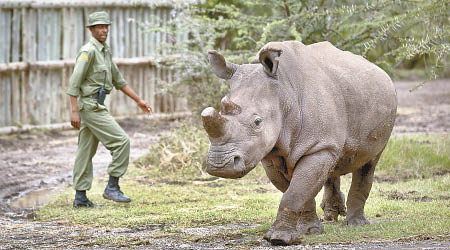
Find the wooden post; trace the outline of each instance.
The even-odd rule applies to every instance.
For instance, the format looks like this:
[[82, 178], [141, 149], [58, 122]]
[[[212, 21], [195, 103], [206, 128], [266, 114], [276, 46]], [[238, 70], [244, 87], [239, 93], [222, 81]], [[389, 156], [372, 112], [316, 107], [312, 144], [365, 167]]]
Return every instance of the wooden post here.
[[138, 56], [137, 49], [138, 51], [137, 31], [137, 22], [139, 21], [137, 18], [136, 9], [134, 8], [130, 8], [129, 13], [129, 17], [128, 15], [127, 20], [129, 20], [130, 36], [130, 42], [129, 46], [130, 52], [130, 57], [136, 57]]
[[111, 44], [110, 44], [112, 51], [113, 58], [114, 57], [118, 57], [119, 55], [119, 49], [118, 51], [119, 45], [118, 38], [119, 38], [118, 19], [117, 15], [118, 11], [118, 9], [112, 9], [110, 13], [111, 13], [110, 16], [112, 24], [111, 23], [110, 30]]
[[149, 87], [150, 103], [154, 109], [154, 112], [156, 112], [155, 101], [155, 91], [156, 73], [156, 68], [155, 66], [151, 66], [150, 68], [149, 66], [149, 77]]
[[126, 52], [126, 45], [127, 47], [126, 38], [126, 31], [125, 29], [126, 25], [126, 21], [124, 15], [124, 11], [120, 11], [118, 16], [119, 22], [119, 31], [120, 31], [118, 35], [119, 39], [119, 48], [120, 48], [119, 52], [121, 52], [116, 56], [123, 58], [127, 57]]
[[[3, 117], [0, 120], [0, 126], [5, 126], [10, 125], [11, 114], [10, 105], [11, 103], [10, 98], [11, 92], [9, 88], [11, 83], [9, 74], [0, 74], [0, 117]], [[3, 40], [0, 44], [0, 62], [5, 63], [10, 62], [11, 40], [11, 14], [10, 10], [6, 10], [0, 9], [0, 30], [4, 30], [6, 34]]]
[[63, 42], [62, 51], [63, 53], [62, 57], [64, 60], [67, 59], [72, 58], [73, 49], [72, 47], [73, 41], [73, 37], [74, 31], [75, 33], [74, 26], [71, 22], [73, 17], [73, 9], [71, 8], [64, 8], [62, 9], [63, 15], [63, 26], [66, 28], [62, 31], [63, 33]]
[[[155, 43], [155, 54], [160, 54], [161, 52], [161, 32], [156, 32], [155, 36], [155, 40], [154, 45]], [[161, 26], [162, 22], [161, 8], [157, 8], [156, 11], [156, 18], [155, 23], [158, 27]]]
[[136, 20], [137, 38], [137, 57], [141, 57], [144, 56], [143, 51], [144, 43], [143, 45], [144, 39], [144, 38], [142, 30], [143, 20], [144, 22], [143, 16], [144, 10], [143, 12], [142, 8], [140, 8], [136, 10], [136, 17], [135, 15]]

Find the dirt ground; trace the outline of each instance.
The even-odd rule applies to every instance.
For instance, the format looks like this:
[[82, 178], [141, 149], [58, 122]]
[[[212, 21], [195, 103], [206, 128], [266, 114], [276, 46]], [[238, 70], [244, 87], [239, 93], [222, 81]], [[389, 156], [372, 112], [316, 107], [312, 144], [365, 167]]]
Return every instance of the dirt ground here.
[[[33, 220], [36, 209], [50, 200], [60, 189], [71, 184], [71, 172], [76, 150], [77, 134], [74, 129], [64, 131], [36, 131], [24, 134], [0, 135], [0, 249], [33, 248], [113, 248], [172, 249], [216, 249], [237, 248], [244, 242], [253, 244], [255, 249], [276, 249], [263, 240], [241, 237], [230, 239], [218, 239], [213, 243], [187, 243], [182, 240], [183, 235], [194, 236], [199, 233], [203, 235], [210, 233], [216, 234], [225, 231], [250, 226], [248, 225], [230, 225], [222, 227], [186, 229], [180, 232], [180, 237], [155, 237], [163, 228], [159, 225], [149, 226], [145, 228], [93, 228], [80, 225], [72, 225], [64, 221], [38, 222]], [[450, 133], [450, 78], [427, 83], [424, 87], [413, 92], [408, 91], [419, 82], [405, 81], [395, 82], [397, 90], [399, 107], [394, 134], [425, 133]], [[131, 156], [132, 160], [146, 153], [149, 146], [158, 141], [162, 133], [168, 133], [170, 129], [178, 125], [179, 121], [153, 121], [128, 118], [119, 122], [131, 138]], [[394, 249], [450, 249], [450, 235], [443, 235], [442, 237], [430, 238], [426, 236], [387, 242], [301, 246], [305, 249]], [[106, 167], [111, 158], [108, 151], [101, 145], [97, 154], [94, 158], [95, 175], [106, 175]], [[135, 243], [133, 246], [122, 246], [115, 239], [120, 237], [131, 237]], [[285, 247], [281, 249], [300, 249], [296, 247]], [[111, 241], [99, 241], [106, 238]]]
[[429, 82], [421, 88], [412, 92], [408, 91], [419, 82], [403, 81], [396, 81], [395, 84], [397, 90], [398, 104], [398, 114], [393, 132], [394, 134], [409, 133], [450, 133], [450, 79], [443, 79]]

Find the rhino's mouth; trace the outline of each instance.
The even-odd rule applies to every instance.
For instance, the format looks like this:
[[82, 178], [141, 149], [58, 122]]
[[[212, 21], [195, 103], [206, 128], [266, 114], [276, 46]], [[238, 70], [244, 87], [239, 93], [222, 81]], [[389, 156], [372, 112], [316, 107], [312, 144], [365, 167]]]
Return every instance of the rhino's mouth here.
[[211, 154], [209, 154], [207, 158], [207, 162], [209, 166], [210, 167], [218, 169], [229, 167], [233, 166], [234, 170], [238, 166], [241, 160], [241, 157], [239, 156], [230, 156], [224, 159], [223, 156], [219, 156]]
[[206, 169], [209, 174], [220, 177], [229, 178], [239, 178], [245, 175], [247, 171], [245, 171], [245, 165], [240, 156], [236, 155], [228, 158], [227, 159], [220, 162], [220, 163], [212, 161], [211, 161], [208, 156], [207, 165], [207, 169]]
[[211, 167], [218, 168], [222, 168], [231, 166], [233, 164], [234, 158], [238, 157], [234, 149], [229, 149], [222, 146], [217, 146], [215, 147], [210, 149], [207, 156], [207, 162]]

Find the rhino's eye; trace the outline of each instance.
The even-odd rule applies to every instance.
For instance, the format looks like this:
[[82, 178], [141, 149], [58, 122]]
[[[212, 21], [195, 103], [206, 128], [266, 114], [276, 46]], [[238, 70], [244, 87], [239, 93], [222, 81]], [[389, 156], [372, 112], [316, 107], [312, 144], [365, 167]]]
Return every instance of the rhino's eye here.
[[254, 123], [258, 128], [262, 122], [262, 119], [260, 118], [256, 118], [254, 122]]

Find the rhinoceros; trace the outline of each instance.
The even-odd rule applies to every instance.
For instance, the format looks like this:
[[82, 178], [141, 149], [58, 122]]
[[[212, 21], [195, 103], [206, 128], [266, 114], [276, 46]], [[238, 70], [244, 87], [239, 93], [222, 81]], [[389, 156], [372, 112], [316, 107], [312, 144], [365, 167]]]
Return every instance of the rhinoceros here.
[[[212, 175], [227, 178], [241, 178], [261, 162], [271, 183], [283, 193], [276, 219], [264, 238], [275, 245], [286, 245], [300, 243], [300, 234], [319, 234], [323, 232], [323, 227], [316, 213], [315, 197], [324, 186], [323, 201], [320, 206], [324, 211], [324, 220], [337, 220], [338, 215], [345, 216], [344, 225], [361, 225], [369, 223], [364, 214], [364, 207], [372, 185], [375, 167], [386, 145], [392, 131], [396, 115], [397, 101], [395, 88], [389, 76], [380, 68], [358, 55], [338, 49], [327, 41], [308, 45], [295, 41], [269, 42], [259, 50], [254, 61], [249, 64], [237, 65], [226, 61], [224, 57], [216, 51], [208, 51], [208, 58], [213, 71], [219, 78], [230, 79], [230, 93], [222, 99], [220, 112], [209, 106], [200, 114], [211, 144], [207, 156], [207, 172]], [[352, 172], [352, 181], [345, 206], [345, 196], [340, 190], [340, 176]]]

